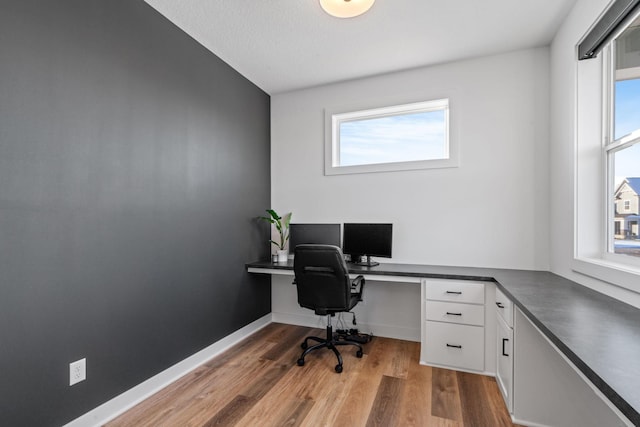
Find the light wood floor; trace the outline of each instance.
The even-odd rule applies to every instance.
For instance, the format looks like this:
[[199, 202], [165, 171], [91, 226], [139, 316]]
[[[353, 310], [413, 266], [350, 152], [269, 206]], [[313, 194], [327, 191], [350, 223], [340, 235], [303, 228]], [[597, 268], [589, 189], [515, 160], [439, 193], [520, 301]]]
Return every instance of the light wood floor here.
[[344, 371], [340, 374], [335, 373], [336, 358], [330, 350], [318, 350], [307, 356], [305, 367], [296, 366], [296, 361], [301, 352], [300, 344], [306, 335], [323, 336], [324, 330], [274, 323], [203, 365], [111, 422], [107, 426], [347, 426], [440, 426], [455, 427], [478, 426], [487, 427], [512, 425], [494, 378], [419, 365], [419, 343], [376, 337], [364, 347], [364, 358], [356, 359], [355, 348], [348, 346], [340, 348], [344, 361]]

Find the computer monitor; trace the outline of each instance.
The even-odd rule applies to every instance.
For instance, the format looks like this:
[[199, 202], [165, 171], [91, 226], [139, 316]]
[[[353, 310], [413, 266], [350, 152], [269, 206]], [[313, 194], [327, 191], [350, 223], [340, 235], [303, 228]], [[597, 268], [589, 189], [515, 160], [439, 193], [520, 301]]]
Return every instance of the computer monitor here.
[[[392, 224], [358, 223], [345, 223], [343, 227], [343, 253], [351, 255], [352, 262], [357, 264], [371, 267], [380, 264], [371, 261], [370, 257], [373, 256], [391, 258], [392, 254]], [[359, 261], [362, 256], [366, 256], [366, 261]]]
[[289, 243], [290, 253], [294, 252], [296, 246], [300, 244], [327, 244], [341, 247], [341, 241], [340, 224], [318, 224], [312, 223], [306, 224], [292, 223], [290, 226], [290, 239]]

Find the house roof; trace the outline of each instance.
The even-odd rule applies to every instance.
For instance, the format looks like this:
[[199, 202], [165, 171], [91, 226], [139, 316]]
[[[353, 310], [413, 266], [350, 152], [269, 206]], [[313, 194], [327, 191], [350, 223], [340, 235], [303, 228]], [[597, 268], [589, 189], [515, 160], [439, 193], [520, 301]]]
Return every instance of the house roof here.
[[626, 181], [636, 194], [640, 195], [640, 177], [633, 177], [629, 178], [626, 178]]

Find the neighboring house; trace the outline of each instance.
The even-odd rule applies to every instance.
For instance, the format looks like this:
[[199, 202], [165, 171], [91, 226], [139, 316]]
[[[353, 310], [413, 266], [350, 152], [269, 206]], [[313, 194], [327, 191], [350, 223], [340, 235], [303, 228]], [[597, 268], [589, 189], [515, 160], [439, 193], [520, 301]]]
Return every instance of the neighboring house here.
[[626, 178], [618, 187], [614, 194], [615, 204], [614, 234], [616, 239], [627, 239], [631, 238], [636, 239], [640, 238], [639, 228], [640, 218], [640, 177], [635, 177], [631, 178]]

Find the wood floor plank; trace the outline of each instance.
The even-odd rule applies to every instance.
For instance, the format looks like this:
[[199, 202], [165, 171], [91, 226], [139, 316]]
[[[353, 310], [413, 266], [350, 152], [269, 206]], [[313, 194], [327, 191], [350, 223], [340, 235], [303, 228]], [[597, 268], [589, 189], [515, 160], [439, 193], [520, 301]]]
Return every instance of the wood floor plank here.
[[461, 405], [462, 418], [465, 426], [477, 427], [492, 426], [497, 426], [498, 422], [487, 400], [475, 398], [486, 393], [483, 377], [465, 372], [456, 372]]
[[411, 363], [410, 363], [405, 386], [403, 392], [399, 398], [400, 400], [398, 419], [403, 421], [403, 426], [410, 427], [419, 427], [431, 425], [430, 421], [431, 407], [431, 396], [432, 368], [428, 366], [419, 365], [420, 346], [419, 343], [410, 343], [409, 350]]
[[431, 427], [465, 427], [462, 421], [458, 421], [445, 418], [438, 417], [436, 416], [432, 416], [426, 426]]
[[378, 389], [373, 405], [372, 409], [369, 414], [366, 425], [368, 427], [388, 427], [396, 425], [398, 419], [399, 405], [400, 402], [398, 398], [402, 393], [405, 384], [405, 380], [399, 378], [387, 376], [383, 376]]
[[[314, 427], [318, 425], [316, 420], [323, 419], [322, 424], [328, 426], [335, 426], [343, 408], [349, 408], [353, 406], [353, 397], [350, 393], [351, 388], [360, 376], [367, 359], [366, 353], [362, 358], [357, 358], [352, 351], [345, 353], [343, 351], [344, 369], [341, 374], [334, 373], [334, 375], [326, 377], [329, 382], [324, 393], [318, 393], [315, 397], [315, 404], [309, 413], [307, 418], [302, 425], [306, 427]], [[329, 357], [333, 357], [332, 353]]]
[[460, 398], [458, 389], [456, 373], [447, 369], [433, 368], [432, 373], [432, 395], [431, 414], [437, 417], [449, 419], [456, 421], [462, 421]]
[[301, 353], [302, 349], [300, 346], [305, 337], [309, 335], [309, 331], [308, 328], [299, 327], [290, 329], [288, 334], [280, 334], [277, 341], [275, 341], [276, 345], [272, 346], [269, 350], [262, 354], [262, 358], [275, 361], [281, 360], [285, 357], [288, 357], [288, 352], [290, 351], [294, 353]]
[[409, 367], [414, 362], [411, 357], [411, 347], [418, 343], [401, 340], [392, 340], [389, 344], [389, 351], [391, 352], [392, 356], [389, 366], [384, 375], [386, 375], [398, 378], [407, 378]]
[[364, 363], [360, 370], [360, 374], [351, 385], [348, 391], [348, 395], [351, 402], [358, 402], [358, 404], [343, 405], [336, 419], [336, 426], [343, 426], [348, 427], [365, 425], [374, 402], [378, 387], [383, 375], [394, 371], [392, 367], [394, 356], [391, 351], [395, 341], [387, 338], [375, 337], [367, 345], [363, 359]]
[[304, 366], [300, 367], [296, 365], [297, 356], [291, 359], [292, 368], [289, 375], [281, 380], [276, 389], [272, 390], [246, 417], [242, 419], [240, 425], [255, 425], [260, 422], [264, 425], [278, 425], [276, 420], [283, 417], [287, 418], [287, 410], [283, 409], [281, 402], [289, 396], [306, 399], [314, 403], [308, 409], [308, 413], [300, 425], [306, 426], [333, 425], [343, 404], [349, 403], [353, 398], [347, 394], [352, 384], [359, 376], [359, 372], [367, 355], [360, 359], [355, 356], [355, 349], [346, 348], [342, 352], [344, 363], [344, 371], [340, 374], [335, 373], [334, 368], [337, 361], [332, 351], [325, 349], [312, 352], [307, 358]]
[[236, 424], [257, 401], [255, 398], [241, 395], [238, 395], [223, 408], [219, 411], [211, 418], [203, 424], [203, 427], [231, 426]]
[[207, 362], [106, 425], [110, 427], [128, 426], [145, 427], [177, 426], [184, 427], [238, 426], [243, 427], [298, 426], [302, 427], [339, 426], [355, 427], [369, 425], [399, 426], [462, 427], [483, 425], [513, 427], [494, 378], [419, 365], [420, 343], [377, 337], [364, 346], [364, 357], [356, 358], [354, 348], [340, 347], [344, 362], [344, 370], [340, 375], [333, 370], [337, 360], [331, 350], [319, 350], [309, 355], [303, 368], [296, 365], [296, 361], [301, 353], [300, 343], [308, 335], [324, 336], [324, 329], [278, 324], [271, 324], [219, 356]]
[[313, 401], [309, 399], [299, 399], [291, 402], [285, 410], [285, 416], [275, 423], [274, 425], [285, 427], [294, 427], [301, 426], [303, 421], [306, 417], [314, 405]]
[[249, 351], [254, 352], [258, 347], [265, 351], [265, 347], [270, 347], [276, 344], [278, 341], [275, 337], [281, 334], [287, 334], [292, 332], [285, 325], [272, 323], [233, 346], [222, 354], [203, 364], [207, 367], [214, 368], [226, 365], [233, 362], [244, 355]]
[[[242, 391], [213, 417], [202, 425], [209, 427], [218, 426], [227, 426], [234, 425], [247, 414], [254, 405], [260, 401], [288, 371], [289, 367], [281, 364], [277, 364], [267, 369], [265, 374], [258, 377]], [[191, 417], [190, 422], [195, 420]]]
[[296, 365], [297, 355], [291, 357], [288, 371], [272, 389], [240, 420], [239, 425], [247, 426], [264, 425], [273, 425], [287, 415], [285, 402], [295, 399], [305, 399], [314, 402], [312, 409], [316, 406], [317, 402], [333, 391], [334, 379], [338, 376], [333, 369], [335, 362], [335, 357], [331, 351], [318, 351], [314, 360], [310, 360], [302, 367]]
[[[277, 360], [264, 360], [264, 353], [257, 349], [255, 353], [261, 354], [261, 358], [254, 355], [247, 363], [238, 363], [237, 358], [226, 364], [233, 370], [226, 375], [235, 382], [220, 388], [218, 393], [210, 392], [207, 401], [192, 409], [189, 420], [180, 420], [181, 425], [189, 425], [198, 426], [205, 421], [203, 414], [216, 408], [220, 408], [220, 404], [227, 399], [227, 403], [221, 410], [231, 403], [228, 399], [237, 393], [242, 396], [250, 397], [241, 408], [243, 413], [238, 415], [237, 419], [242, 418], [263, 396], [267, 394], [288, 371], [291, 364], [290, 360], [295, 358], [300, 349], [295, 347], [299, 345], [300, 337], [308, 332], [307, 328], [296, 327], [288, 329], [287, 333], [279, 333], [269, 336], [269, 342], [274, 345], [267, 348], [267, 356]], [[271, 348], [279, 348], [280, 357], [271, 357]], [[201, 410], [206, 404], [211, 405], [206, 411]], [[220, 396], [220, 392], [225, 394], [224, 398]], [[232, 407], [237, 411], [241, 410], [236, 407]], [[236, 412], [232, 420], [236, 420]], [[257, 364], [258, 370], [253, 369]]]
[[247, 387], [251, 387], [255, 381], [262, 381], [262, 373], [269, 371], [272, 362], [260, 360], [256, 360], [250, 368], [249, 366], [231, 368], [228, 373], [232, 375], [231, 377], [216, 375], [208, 384], [207, 388], [196, 395], [183, 406], [181, 411], [174, 414], [167, 420], [169, 425], [194, 426], [199, 426], [211, 418], [209, 414], [212, 412], [221, 410], [227, 406], [236, 396], [243, 393]]
[[258, 376], [241, 391], [241, 394], [251, 397], [258, 400], [265, 396], [278, 382], [285, 375], [286, 375], [290, 368], [289, 364], [272, 364], [264, 373], [263, 375]]

